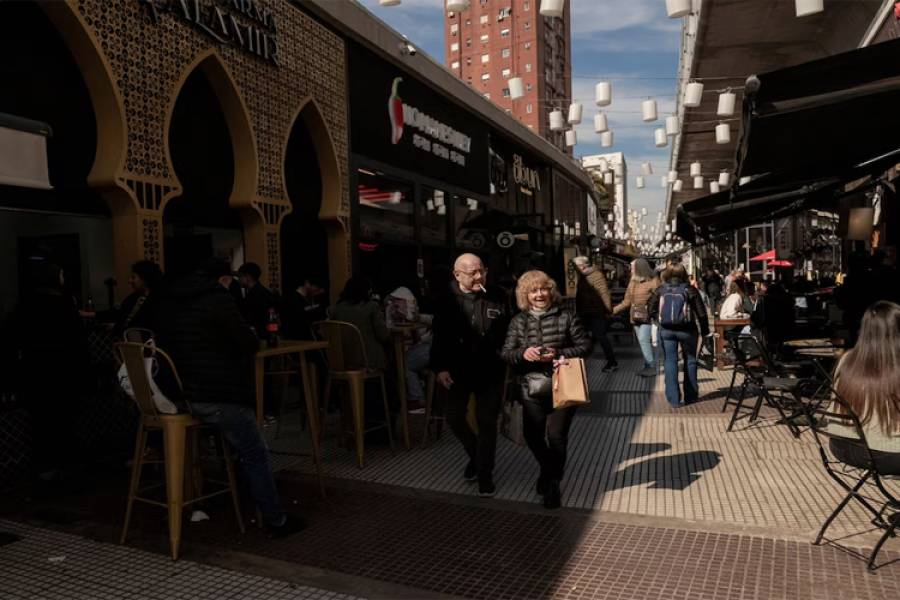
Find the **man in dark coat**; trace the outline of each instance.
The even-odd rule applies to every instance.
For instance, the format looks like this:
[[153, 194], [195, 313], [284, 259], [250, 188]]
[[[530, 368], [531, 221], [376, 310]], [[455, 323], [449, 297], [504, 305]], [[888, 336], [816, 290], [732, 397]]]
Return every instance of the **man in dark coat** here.
[[612, 314], [613, 305], [605, 273], [591, 265], [589, 257], [583, 256], [573, 258], [573, 263], [581, 274], [577, 287], [576, 296], [576, 306], [578, 315], [584, 320], [590, 331], [594, 342], [602, 348], [606, 362], [602, 370], [604, 372], [612, 372], [617, 370], [618, 366], [614, 351], [607, 335], [608, 324]]
[[[509, 320], [508, 308], [502, 293], [485, 288], [486, 271], [480, 258], [472, 254], [463, 254], [455, 262], [453, 273], [455, 280], [450, 285], [450, 293], [437, 303], [433, 324], [433, 339], [430, 360], [431, 369], [436, 373], [438, 383], [448, 390], [447, 417], [450, 426], [469, 456], [469, 462], [464, 473], [465, 480], [479, 482], [479, 495], [489, 497], [494, 495], [495, 489], [492, 475], [496, 450], [497, 420], [501, 406], [500, 392], [506, 367], [500, 356]], [[477, 436], [470, 428], [466, 419], [469, 397], [474, 393], [476, 398]]]
[[237, 453], [253, 498], [262, 512], [264, 521], [273, 537], [282, 537], [300, 530], [305, 526], [299, 518], [287, 515], [282, 508], [268, 458], [268, 452], [255, 419], [253, 375], [254, 356], [259, 349], [259, 341], [241, 315], [228, 289], [233, 280], [229, 265], [224, 261], [212, 260], [196, 272], [173, 285], [164, 314], [160, 346], [172, 356], [184, 387], [184, 397], [195, 417], [220, 429], [229, 443]]
[[318, 277], [310, 276], [303, 279], [303, 284], [285, 294], [281, 313], [284, 335], [287, 339], [296, 340], [308, 340], [313, 339], [312, 324], [326, 319], [326, 306], [323, 300], [325, 290], [322, 282]]
[[246, 321], [255, 329], [257, 336], [261, 339], [265, 339], [269, 320], [269, 313], [271, 309], [279, 310], [278, 296], [260, 283], [261, 269], [256, 263], [244, 263], [238, 270], [239, 282], [245, 291], [241, 307], [241, 311]]

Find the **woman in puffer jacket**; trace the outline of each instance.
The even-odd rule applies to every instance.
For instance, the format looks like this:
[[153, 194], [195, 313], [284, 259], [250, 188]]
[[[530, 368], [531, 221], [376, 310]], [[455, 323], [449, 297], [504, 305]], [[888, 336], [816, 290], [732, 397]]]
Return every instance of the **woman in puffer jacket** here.
[[544, 506], [549, 509], [558, 508], [561, 502], [560, 482], [563, 476], [566, 459], [568, 432], [577, 407], [571, 407], [555, 410], [552, 405], [552, 374], [555, 362], [563, 358], [587, 357], [591, 351], [591, 342], [579, 318], [571, 311], [563, 308], [556, 283], [543, 271], [532, 270], [520, 276], [516, 291], [517, 305], [522, 311], [512, 319], [502, 353], [505, 360], [512, 366], [519, 378], [524, 419], [523, 426], [524, 437], [540, 467], [540, 475], [536, 484], [536, 492], [543, 497]]

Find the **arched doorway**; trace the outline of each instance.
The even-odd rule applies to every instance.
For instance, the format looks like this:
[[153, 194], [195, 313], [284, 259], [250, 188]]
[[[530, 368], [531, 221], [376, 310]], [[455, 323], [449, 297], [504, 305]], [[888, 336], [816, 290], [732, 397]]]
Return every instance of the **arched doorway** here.
[[180, 185], [182, 193], [165, 204], [163, 216], [165, 271], [173, 278], [182, 275], [210, 257], [226, 258], [234, 265], [244, 262], [244, 240], [242, 219], [239, 211], [233, 208], [232, 200], [238, 177], [236, 169], [238, 152], [234, 130], [230, 122], [228, 102], [223, 100], [222, 82], [217, 80], [221, 66], [215, 58], [202, 59], [197, 68], [192, 69], [180, 88], [169, 119], [168, 148], [172, 167]]

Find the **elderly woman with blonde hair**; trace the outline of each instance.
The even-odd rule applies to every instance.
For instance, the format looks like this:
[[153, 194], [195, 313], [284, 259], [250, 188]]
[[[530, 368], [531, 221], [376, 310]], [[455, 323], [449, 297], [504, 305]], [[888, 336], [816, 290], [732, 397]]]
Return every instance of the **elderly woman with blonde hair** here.
[[525, 273], [518, 280], [516, 299], [521, 312], [512, 319], [502, 352], [503, 357], [513, 368], [520, 384], [523, 413], [523, 431], [526, 442], [540, 466], [540, 475], [536, 484], [537, 493], [543, 496], [544, 507], [551, 509], [560, 507], [561, 502], [560, 482], [563, 476], [566, 459], [568, 432], [577, 407], [571, 407], [555, 410], [552, 404], [552, 372], [556, 362], [562, 359], [588, 356], [591, 351], [591, 342], [579, 318], [573, 312], [561, 306], [561, 298], [555, 281], [542, 271], [533, 270]]

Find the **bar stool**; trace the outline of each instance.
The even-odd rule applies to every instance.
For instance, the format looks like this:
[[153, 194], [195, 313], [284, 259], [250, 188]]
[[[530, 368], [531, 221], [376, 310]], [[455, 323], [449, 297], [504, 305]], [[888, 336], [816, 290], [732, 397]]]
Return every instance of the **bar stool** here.
[[[212, 429], [188, 413], [160, 414], [154, 402], [146, 361], [160, 361], [169, 369], [181, 390], [181, 383], [170, 357], [151, 343], [123, 342], [114, 345], [117, 355], [126, 368], [134, 399], [140, 412], [140, 423], [137, 434], [125, 518], [120, 539], [121, 544], [125, 543], [135, 501], [168, 508], [170, 554], [173, 560], [178, 560], [181, 538], [182, 514], [185, 507], [222, 494], [231, 494], [239, 532], [245, 532], [238, 498], [234, 465], [230, 450], [223, 437], [219, 433], [228, 482], [218, 482], [225, 486], [205, 495], [202, 491], [202, 476], [199, 460], [200, 432]], [[140, 490], [140, 483], [143, 465], [164, 463], [165, 477], [166, 503], [140, 494], [160, 486], [156, 485]], [[147, 441], [150, 433], [155, 431], [162, 432], [164, 455], [163, 460], [151, 460], [146, 455]], [[186, 464], [190, 466], [186, 476]], [[191, 444], [187, 444], [189, 434]]]

